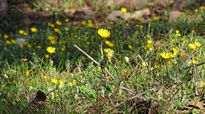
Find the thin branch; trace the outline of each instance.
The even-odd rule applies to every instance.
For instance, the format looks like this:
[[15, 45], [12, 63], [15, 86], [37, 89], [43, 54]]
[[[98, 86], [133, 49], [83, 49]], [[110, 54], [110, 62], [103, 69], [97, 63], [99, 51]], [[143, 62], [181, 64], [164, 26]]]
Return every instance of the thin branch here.
[[76, 48], [80, 51], [90, 59], [96, 64], [100, 67], [101, 67], [106, 71], [108, 75], [112, 77], [114, 80], [114, 76], [109, 72], [107, 68], [105, 68], [101, 65], [89, 55], [84, 51], [76, 45], [73, 46]]

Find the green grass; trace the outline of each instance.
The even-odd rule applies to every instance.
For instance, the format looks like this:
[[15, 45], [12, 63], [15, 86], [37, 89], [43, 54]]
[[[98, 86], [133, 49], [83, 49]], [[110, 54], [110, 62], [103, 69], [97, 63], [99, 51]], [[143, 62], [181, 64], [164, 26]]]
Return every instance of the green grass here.
[[[107, 113], [136, 113], [145, 112], [151, 109], [156, 109], [158, 113], [167, 112], [173, 112], [182, 111], [189, 107], [190, 101], [194, 101], [205, 102], [203, 97], [205, 72], [204, 64], [199, 64], [205, 62], [205, 40], [203, 34], [205, 33], [199, 29], [202, 25], [199, 24], [198, 18], [201, 19], [200, 23], [204, 23], [204, 10], [199, 10], [199, 12], [192, 11], [188, 13], [184, 13], [177, 21], [170, 23], [162, 17], [157, 21], [151, 20], [151, 25], [137, 21], [130, 23], [120, 20], [116, 22], [108, 22], [101, 26], [97, 26], [90, 20], [83, 20], [87, 22], [90, 21], [90, 24], [82, 25], [71, 22], [65, 22], [65, 19], [59, 20], [63, 25], [57, 25], [55, 21], [49, 22], [55, 26], [49, 25], [43, 28], [39, 25], [31, 26], [37, 28], [37, 32], [33, 32], [28, 28], [24, 28], [25, 35], [19, 33], [20, 28], [14, 33], [1, 33], [0, 42], [0, 66], [1, 70], [0, 93], [0, 102], [1, 112], [12, 113], [22, 110], [22, 112], [73, 113], [98, 113], [102, 112]], [[110, 78], [103, 68], [100, 71], [98, 66], [73, 46], [78, 46], [91, 56], [103, 66], [107, 68], [114, 77], [114, 79]], [[43, 91], [48, 98], [44, 104], [35, 101], [28, 105], [27, 104], [37, 90]], [[97, 32], [101, 28], [108, 29], [111, 33], [111, 37], [103, 39], [99, 36]], [[173, 54], [173, 47], [179, 51], [170, 59], [164, 59], [160, 54], [164, 52]], [[190, 49], [189, 44], [196, 42], [202, 44], [194, 50]], [[103, 50], [109, 48], [115, 52], [110, 54], [111, 60], [108, 60], [107, 55]], [[115, 45], [111, 48], [103, 42], [107, 39]], [[25, 39], [21, 46], [14, 42], [19, 38]], [[51, 54], [46, 50], [49, 47], [55, 47], [55, 53]], [[203, 109], [194, 108], [188, 111], [199, 113]], [[191, 21], [188, 19], [188, 15], [195, 15], [196, 18]], [[48, 36], [54, 36], [54, 40], [47, 40]], [[54, 28], [58, 28], [61, 32], [59, 33], [54, 31]], [[44, 56], [49, 54], [50, 58]], [[93, 28], [88, 26], [93, 24]], [[149, 45], [148, 41], [153, 41]], [[67, 26], [68, 31], [64, 30]], [[8, 38], [3, 37], [7, 34]], [[179, 29], [179, 33], [175, 32]], [[195, 64], [192, 63], [195, 59]]]

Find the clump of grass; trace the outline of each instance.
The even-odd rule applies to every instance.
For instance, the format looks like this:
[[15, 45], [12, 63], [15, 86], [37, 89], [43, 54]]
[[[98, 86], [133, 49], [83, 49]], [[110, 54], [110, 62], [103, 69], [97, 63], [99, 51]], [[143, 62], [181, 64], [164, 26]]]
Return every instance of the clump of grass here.
[[[12, 113], [23, 109], [24, 112], [34, 112], [89, 113], [108, 112], [115, 113], [126, 112], [130, 113], [145, 112], [151, 109], [155, 109], [159, 112], [170, 111], [178, 111], [181, 107], [189, 105], [189, 101], [200, 101], [203, 96], [204, 80], [205, 76], [204, 61], [205, 50], [204, 45], [205, 41], [203, 37], [197, 34], [197, 25], [193, 24], [190, 28], [182, 29], [187, 23], [186, 19], [171, 23], [167, 21], [167, 18], [154, 17], [152, 21], [142, 24], [140, 19], [132, 23], [122, 22], [111, 24], [107, 19], [105, 25], [100, 26], [96, 26], [92, 20], [84, 20], [75, 25], [67, 19], [49, 22], [47, 27], [43, 29], [38, 26], [33, 26], [29, 28], [20, 29], [14, 34], [1, 33], [0, 36], [1, 57], [0, 55], [1, 79], [0, 85], [1, 90], [0, 99], [2, 112]], [[33, 95], [38, 90], [43, 91], [47, 97], [46, 102], [42, 105], [38, 103], [27, 104]], [[96, 65], [80, 51], [73, 46], [76, 45], [91, 56], [100, 65]], [[199, 16], [204, 15], [204, 9], [200, 9], [193, 14]], [[104, 68], [108, 69], [110, 73], [106, 72]], [[193, 19], [192, 23], [196, 23]], [[180, 22], [184, 24], [179, 25]]]

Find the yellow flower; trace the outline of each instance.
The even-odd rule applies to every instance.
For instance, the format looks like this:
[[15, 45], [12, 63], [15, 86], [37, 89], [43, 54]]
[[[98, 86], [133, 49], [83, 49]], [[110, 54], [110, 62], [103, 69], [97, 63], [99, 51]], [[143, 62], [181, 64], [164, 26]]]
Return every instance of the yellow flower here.
[[106, 44], [110, 47], [112, 47], [110, 48], [114, 47], [114, 44], [107, 40], [106, 39], [105, 44]]
[[173, 48], [174, 55], [176, 55], [179, 51], [175, 48]]
[[196, 47], [197, 48], [201, 46], [202, 45], [198, 42], [194, 42], [194, 43]]
[[23, 35], [25, 35], [25, 36], [29, 34], [26, 32], [24, 32]]
[[48, 46], [47, 51], [52, 54], [53, 53], [55, 53], [55, 48], [51, 47], [49, 47]]
[[55, 40], [55, 37], [53, 36], [49, 36], [48, 35], [47, 40]]
[[155, 16], [154, 15], [153, 20], [158, 21], [159, 19], [159, 17]]
[[81, 23], [82, 25], [86, 25], [86, 21], [82, 21]]
[[54, 31], [57, 33], [61, 33], [60, 29], [56, 28], [54, 28]]
[[45, 56], [46, 59], [49, 59], [50, 57], [47, 53]]
[[101, 67], [98, 67], [98, 71], [101, 71]]
[[59, 81], [55, 79], [51, 79], [51, 81], [54, 85], [55, 84]]
[[110, 31], [109, 31], [105, 29], [98, 29], [98, 34], [102, 37], [100, 38], [105, 38], [110, 37], [110, 33], [111, 35]]
[[45, 74], [43, 77], [46, 81], [47, 77]]
[[205, 8], [205, 6], [200, 6], [200, 10], [204, 10]]
[[4, 34], [4, 38], [7, 39], [8, 37], [8, 35]]
[[6, 40], [6, 44], [9, 45], [12, 43], [8, 40]]
[[103, 52], [108, 53], [110, 50], [110, 48], [107, 48], [103, 50], [105, 51]]
[[154, 42], [152, 40], [148, 40], [147, 42], [148, 44], [152, 44]]
[[37, 32], [37, 28], [33, 27], [31, 27], [30, 31], [31, 29], [31, 32]]
[[192, 60], [192, 63], [195, 64], [197, 63], [196, 60]]
[[16, 83], [15, 79], [14, 81], [13, 79], [13, 83]]
[[193, 10], [197, 13], [198, 11], [198, 9]]
[[76, 80], [73, 80], [73, 83], [72, 81], [73, 85], [76, 85]]
[[136, 36], [139, 32], [138, 29], [137, 31], [135, 31]]
[[57, 26], [58, 25], [62, 25], [62, 22], [60, 21], [56, 21]]
[[35, 47], [38, 49], [41, 49], [41, 46], [39, 45]]
[[62, 85], [65, 83], [61, 80], [59, 81], [61, 86]]
[[164, 52], [160, 54], [162, 58], [163, 57], [165, 59], [173, 58], [175, 56], [171, 53], [166, 53]]
[[94, 26], [95, 25], [91, 22], [90, 21], [87, 25], [88, 27], [93, 28]]
[[110, 79], [111, 79], [111, 76], [108, 75], [107, 78]]
[[180, 31], [178, 30], [176, 30], [176, 34], [179, 34]]
[[66, 17], [65, 22], [69, 22], [69, 18], [68, 20]]
[[28, 71], [26, 71], [26, 76], [29, 76], [30, 72]]
[[127, 9], [125, 8], [121, 8], [121, 12], [124, 13], [128, 12], [127, 11]]
[[11, 39], [13, 40], [10, 41], [14, 44], [16, 44], [16, 40]]
[[126, 69], [122, 69], [124, 70], [122, 71], [126, 73], [128, 71]]
[[132, 45], [128, 45], [128, 47], [131, 51], [133, 49]]
[[142, 66], [145, 67], [149, 65], [145, 62], [142, 62]]
[[19, 34], [24, 34], [24, 30], [19, 30], [19, 32], [18, 30]]
[[161, 68], [160, 67], [159, 65], [155, 65], [156, 70], [157, 68]]
[[151, 44], [147, 44], [147, 48], [152, 48], [152, 45]]
[[54, 45], [58, 42], [55, 40], [51, 40], [50, 43]]
[[184, 58], [185, 54], [181, 52], [180, 54], [181, 58]]
[[25, 58], [21, 60], [24, 62], [29, 61], [27, 60], [29, 59]]
[[192, 51], [193, 50], [196, 48], [196, 45], [192, 43], [188, 44], [188, 45]]
[[63, 28], [66, 30], [64, 31], [69, 31], [69, 28], [67, 27]]

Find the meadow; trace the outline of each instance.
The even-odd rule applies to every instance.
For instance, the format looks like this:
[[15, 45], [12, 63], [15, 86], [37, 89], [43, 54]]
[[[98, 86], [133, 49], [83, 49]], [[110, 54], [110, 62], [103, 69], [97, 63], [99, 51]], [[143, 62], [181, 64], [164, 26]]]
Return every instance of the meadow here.
[[[16, 112], [23, 113], [102, 113], [167, 113], [171, 112], [176, 113], [189, 113], [204, 113], [204, 106], [205, 98], [204, 94], [205, 86], [205, 37], [204, 33], [205, 21], [205, 6], [201, 6], [195, 9], [186, 9], [176, 21], [169, 22], [168, 15], [160, 16], [155, 16], [149, 19], [142, 17], [134, 21], [126, 21], [121, 19], [114, 21], [105, 20], [100, 24], [96, 24], [94, 20], [83, 20], [75, 22], [68, 18], [62, 18], [50, 21], [46, 26], [35, 25], [25, 28], [18, 28], [15, 33], [10, 33], [0, 32], [0, 39], [0, 112], [5, 113], [12, 113]], [[195, 16], [190, 18], [189, 15]]]

